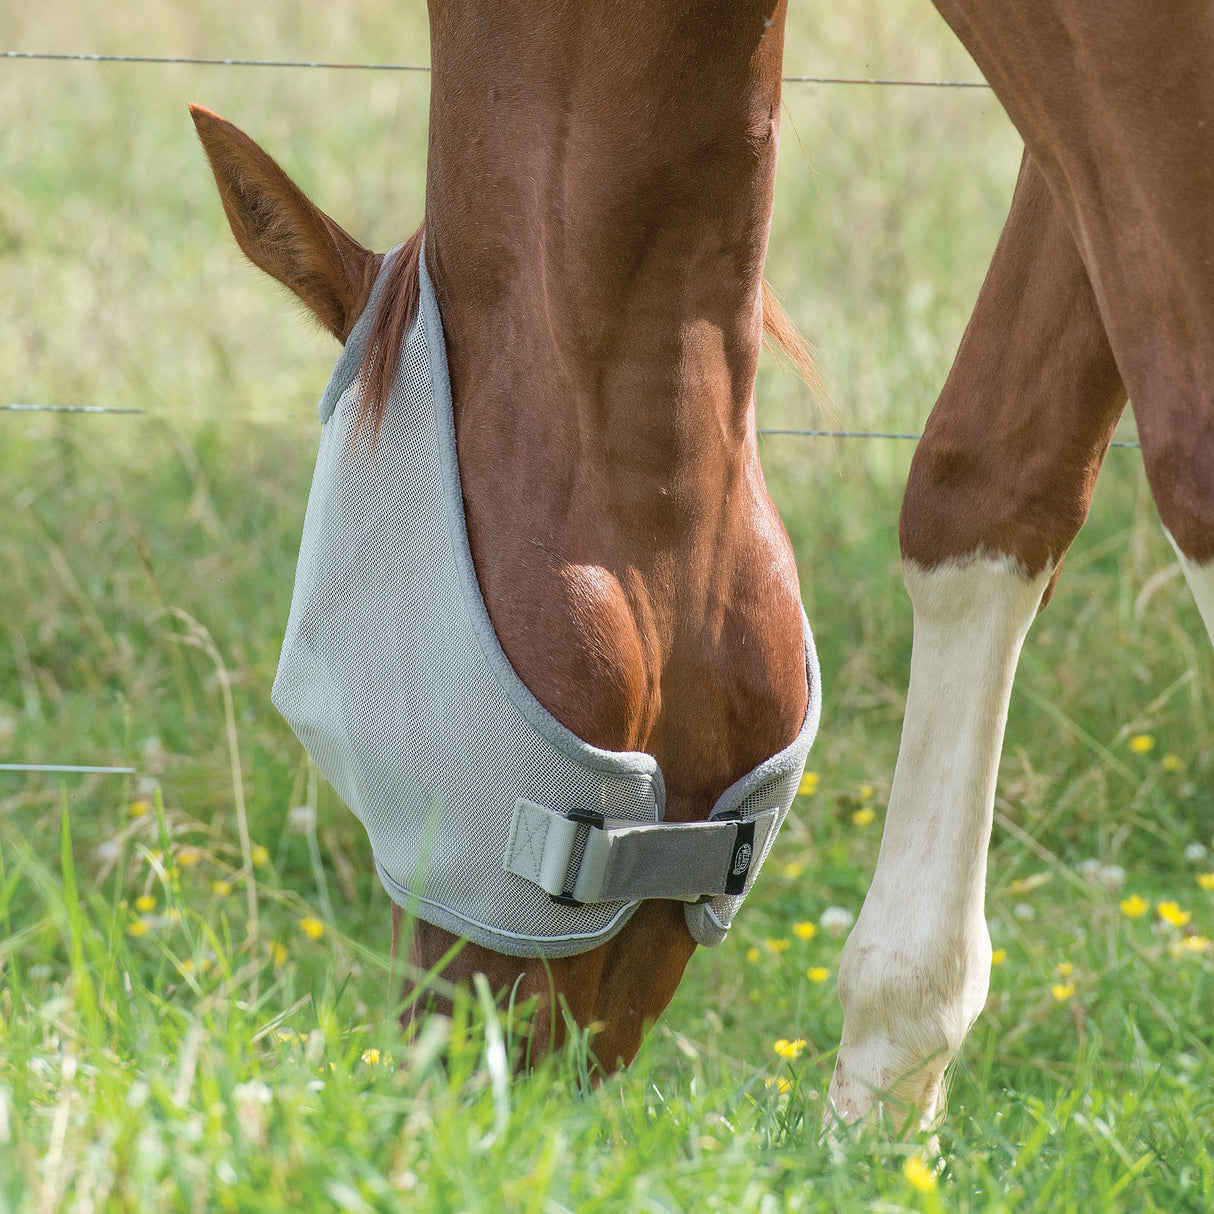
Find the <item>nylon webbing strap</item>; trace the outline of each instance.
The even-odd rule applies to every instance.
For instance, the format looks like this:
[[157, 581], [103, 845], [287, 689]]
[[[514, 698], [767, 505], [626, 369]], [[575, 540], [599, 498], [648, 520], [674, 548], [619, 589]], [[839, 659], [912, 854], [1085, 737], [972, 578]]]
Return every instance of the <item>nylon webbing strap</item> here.
[[[780, 808], [770, 808], [748, 818], [689, 823], [641, 823], [577, 813], [568, 815], [520, 798], [513, 813], [505, 862], [506, 869], [539, 885], [555, 898], [581, 903], [642, 900], [656, 898], [694, 901], [707, 896], [747, 893], [757, 873], [756, 857], [763, 857], [769, 834], [778, 827]], [[577, 843], [585, 841], [579, 857]]]

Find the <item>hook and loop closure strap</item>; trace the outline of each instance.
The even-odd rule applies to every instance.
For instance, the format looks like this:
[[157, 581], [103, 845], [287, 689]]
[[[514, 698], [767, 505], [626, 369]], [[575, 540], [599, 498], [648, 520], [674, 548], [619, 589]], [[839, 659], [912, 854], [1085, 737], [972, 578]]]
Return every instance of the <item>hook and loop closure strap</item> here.
[[[722, 819], [689, 823], [642, 823], [577, 812], [564, 814], [522, 798], [515, 802], [504, 865], [507, 870], [540, 886], [555, 899], [567, 903], [584, 903], [668, 899], [694, 902], [721, 894], [744, 895], [753, 883], [770, 837], [780, 824], [781, 807], [768, 808], [742, 819]], [[585, 841], [579, 858], [578, 841]]]

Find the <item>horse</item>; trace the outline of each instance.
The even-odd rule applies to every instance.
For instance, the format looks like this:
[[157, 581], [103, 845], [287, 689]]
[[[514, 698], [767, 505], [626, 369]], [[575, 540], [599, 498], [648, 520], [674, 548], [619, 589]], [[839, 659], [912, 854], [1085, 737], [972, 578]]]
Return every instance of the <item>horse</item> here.
[[1214, 234], [1208, 211], [1214, 192], [1214, 11], [1194, 0], [1169, 7], [1166, 21], [1146, 5], [1096, 6], [1070, 0], [1030, 0], [1012, 5], [936, 0], [936, 6], [982, 70], [1026, 144], [1010, 212], [950, 373], [913, 458], [900, 518], [900, 548], [914, 616], [913, 652], [902, 736], [874, 879], [840, 961], [838, 988], [844, 1011], [842, 1038], [825, 1106], [828, 1128], [887, 1115], [901, 1124], [928, 1126], [942, 1113], [944, 1073], [986, 1000], [992, 952], [982, 906], [997, 769], [1018, 655], [1033, 618], [1049, 601], [1066, 551], [1086, 517], [1094, 483], [1128, 396], [1134, 411], [1149, 485], [1207, 630], [1214, 639]]
[[[810, 374], [808, 353], [763, 282], [776, 159], [785, 7], [783, 0], [643, 0], [633, 5], [431, 2], [431, 118], [423, 223], [395, 254], [390, 268], [308, 200], [258, 144], [206, 108], [190, 107], [235, 238], [251, 261], [291, 289], [339, 342], [349, 341], [379, 281], [383, 294], [361, 368], [356, 437], [373, 446], [388, 418], [387, 394], [426, 280], [441, 313], [464, 517], [475, 573], [492, 628], [514, 672], [547, 713], [592, 748], [653, 756], [664, 782], [666, 824], [701, 824], [724, 793], [799, 737], [817, 695], [791, 545], [765, 487], [756, 441], [754, 381], [765, 330]], [[602, 1071], [627, 1064], [674, 992], [695, 946], [682, 899], [647, 897], [612, 938], [573, 956], [512, 956], [420, 917], [405, 931], [411, 970], [464, 986], [483, 973], [495, 995], [533, 1002], [531, 1060], [566, 1039], [565, 1011], [577, 1027], [596, 1026], [591, 1048]], [[393, 899], [393, 950], [402, 945], [402, 903]], [[426, 1006], [450, 1006], [433, 993]]]

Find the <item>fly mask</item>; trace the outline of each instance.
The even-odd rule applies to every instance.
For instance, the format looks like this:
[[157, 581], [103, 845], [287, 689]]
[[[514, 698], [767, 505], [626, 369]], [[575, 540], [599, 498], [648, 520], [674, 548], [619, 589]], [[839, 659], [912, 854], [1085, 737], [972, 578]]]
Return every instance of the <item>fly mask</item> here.
[[405, 341], [375, 451], [351, 440], [361, 389], [357, 374], [391, 261], [390, 254], [320, 401], [321, 442], [305, 519], [290, 615], [273, 692], [274, 702], [318, 766], [368, 831], [380, 880], [395, 903], [418, 917], [503, 954], [558, 957], [588, 951], [617, 933], [644, 898], [683, 899], [690, 933], [700, 944], [719, 944], [756, 876], [795, 795], [820, 713], [819, 671], [808, 622], [804, 627], [810, 705], [797, 739], [727, 789], [703, 823], [666, 823], [663, 776], [652, 755], [593, 748], [560, 724], [523, 685], [500, 647], [481, 596], [466, 533], [443, 329], [422, 253], [419, 312]]

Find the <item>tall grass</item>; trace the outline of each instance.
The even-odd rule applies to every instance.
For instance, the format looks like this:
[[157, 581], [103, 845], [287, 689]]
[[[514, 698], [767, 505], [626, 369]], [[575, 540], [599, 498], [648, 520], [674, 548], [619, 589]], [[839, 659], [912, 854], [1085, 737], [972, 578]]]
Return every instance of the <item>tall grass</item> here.
[[[898, 735], [909, 650], [909, 616], [897, 566], [896, 511], [910, 446], [765, 439], [764, 463], [795, 543], [827, 680], [824, 722], [804, 794], [729, 941], [696, 957], [674, 1003], [627, 1074], [588, 1088], [584, 1038], [522, 1080], [501, 1079], [522, 1030], [516, 1011], [468, 993], [451, 1019], [401, 1033], [388, 951], [388, 907], [358, 825], [309, 766], [268, 701], [314, 449], [313, 403], [336, 352], [235, 254], [184, 112], [199, 99], [249, 128], [345, 226], [382, 249], [412, 228], [421, 210], [427, 81], [415, 76], [5, 63], [0, 85], [0, 399], [143, 407], [142, 419], [0, 414], [0, 762], [88, 762], [137, 768], [133, 777], [0, 774], [0, 1210], [492, 1210], [1209, 1209], [1213, 1202], [1213, 930], [1214, 756], [1211, 653], [1154, 517], [1137, 456], [1114, 451], [1057, 593], [1026, 646], [1002, 765], [988, 912], [999, 957], [988, 1008], [955, 1069], [940, 1178], [906, 1166], [920, 1146], [863, 1137], [829, 1152], [816, 1138], [840, 1017], [833, 985], [843, 938], [829, 927], [857, 910], [872, 870]], [[989, 95], [789, 86], [769, 275], [817, 349], [847, 426], [917, 429], [945, 372], [1010, 197], [1017, 142]], [[313, 14], [279, 3], [193, 7], [148, 1], [101, 10], [74, 3], [4, 14], [0, 39], [15, 48], [413, 61], [427, 54], [423, 21], [374, 0]], [[928, 6], [870, 1], [798, 9], [789, 36], [790, 73], [973, 77]], [[760, 381], [761, 425], [816, 425], [821, 415], [794, 380], [767, 365]]]

